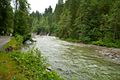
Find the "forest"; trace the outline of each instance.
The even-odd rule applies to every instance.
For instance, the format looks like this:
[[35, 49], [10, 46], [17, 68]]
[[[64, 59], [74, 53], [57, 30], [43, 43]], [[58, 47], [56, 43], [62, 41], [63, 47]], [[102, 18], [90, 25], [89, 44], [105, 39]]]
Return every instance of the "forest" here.
[[28, 2], [28, 0], [0, 0], [0, 80], [120, 80], [120, 41], [120, 0], [62, 0], [58, 0], [55, 9], [50, 6], [42, 13], [38, 11], [31, 12], [31, 6]]
[[30, 22], [31, 24], [30, 17], [30, 12], [29, 14], [30, 7], [27, 1], [28, 0], [14, 0], [14, 7], [11, 6], [11, 0], [0, 0], [0, 35], [4, 35], [5, 37], [5, 35], [9, 36], [11, 33], [13, 36], [18, 35], [24, 36], [23, 37], [25, 41], [30, 36], [32, 28]]
[[54, 11], [50, 5], [49, 8], [46, 8], [44, 13], [41, 13], [38, 11], [30, 13], [30, 6], [27, 0], [14, 0], [14, 9], [11, 5], [11, 0], [1, 0], [0, 3], [0, 35], [9, 35], [10, 33], [14, 35], [17, 34], [24, 36], [24, 38], [25, 40], [31, 36], [29, 35], [33, 32], [37, 32], [39, 34], [41, 33], [44, 34], [50, 33], [48, 34], [53, 35], [66, 40], [87, 43], [95, 44], [103, 46], [114, 47], [120, 47], [120, 17], [120, 1], [118, 0], [112, 1], [114, 0], [66, 0], [65, 4], [63, 1], [64, 0], [59, 0]]
[[66, 0], [65, 4], [63, 1], [64, 0], [59, 0], [54, 11], [52, 9], [50, 5], [49, 8], [46, 8], [44, 13], [39, 13], [39, 11], [33, 12], [29, 15], [32, 17], [32, 22], [33, 31], [38, 32], [38, 34], [45, 34], [50, 33], [48, 34], [53, 35], [65, 40], [77, 42], [87, 43], [94, 44], [101, 46], [114, 47], [120, 47], [120, 8], [120, 1], [118, 0]]

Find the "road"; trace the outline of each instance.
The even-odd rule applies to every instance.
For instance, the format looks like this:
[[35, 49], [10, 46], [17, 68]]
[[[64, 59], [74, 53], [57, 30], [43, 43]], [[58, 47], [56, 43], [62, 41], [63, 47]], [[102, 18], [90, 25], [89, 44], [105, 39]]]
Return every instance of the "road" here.
[[2, 46], [5, 45], [10, 39], [10, 37], [8, 36], [0, 36], [0, 48], [4, 47]]

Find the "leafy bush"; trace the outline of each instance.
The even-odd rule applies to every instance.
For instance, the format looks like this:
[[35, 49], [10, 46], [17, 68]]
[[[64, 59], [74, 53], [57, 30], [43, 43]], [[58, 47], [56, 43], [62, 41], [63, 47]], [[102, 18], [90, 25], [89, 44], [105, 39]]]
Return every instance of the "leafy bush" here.
[[104, 42], [101, 40], [97, 41], [93, 41], [92, 44], [99, 45], [100, 46], [104, 46]]
[[90, 37], [86, 36], [87, 37], [84, 36], [82, 36], [78, 39], [82, 40], [80, 41], [84, 43], [89, 43], [91, 41]]
[[21, 48], [23, 41], [23, 37], [19, 35], [15, 35], [15, 37], [12, 37], [8, 43], [4, 46], [4, 49], [11, 47], [15, 50], [17, 50]]
[[105, 46], [110, 47], [120, 48], [120, 42], [118, 41], [114, 41], [108, 42], [104, 41]]
[[23, 37], [20, 35], [16, 34], [15, 37], [15, 38], [19, 45], [21, 45], [23, 42]]
[[70, 42], [80, 42], [80, 40], [69, 38], [65, 39], [62, 39]]
[[23, 42], [24, 42], [28, 40], [32, 40], [31, 35], [32, 34], [26, 34], [28, 35], [24, 35]]
[[116, 47], [120, 48], [120, 40], [116, 40], [115, 43], [117, 46]]
[[120, 48], [120, 41], [118, 40], [114, 41], [110, 39], [105, 39], [101, 40], [101, 39], [98, 41], [94, 41], [91, 43], [99, 46], [104, 46], [111, 47]]
[[[56, 72], [52, 71], [48, 72], [47, 69], [48, 65], [45, 60], [41, 55], [41, 52], [37, 50], [30, 50], [32, 51], [25, 52], [15, 51], [8, 54], [3, 53], [0, 54], [0, 60], [2, 61], [1, 59], [4, 59], [3, 63], [4, 62], [6, 61], [8, 62], [4, 64], [0, 64], [0, 66], [4, 66], [4, 67], [0, 67], [0, 68], [4, 68], [5, 67], [6, 71], [7, 72], [3, 71], [1, 71], [5, 69], [0, 69], [0, 71], [1, 76], [3, 74], [5, 74], [5, 77], [4, 75], [0, 77], [2, 77], [6, 80], [9, 76], [9, 80], [63, 80]], [[1, 58], [1, 54], [2, 55], [4, 54], [4, 56], [5, 57]], [[11, 65], [8, 67], [6, 66]], [[1, 72], [5, 72], [3, 73], [1, 73]], [[8, 74], [11, 73], [13, 74]]]
[[[63, 80], [54, 72], [53, 71], [49, 72], [45, 69], [47, 69], [47, 65], [48, 65], [45, 61], [45, 60], [41, 55], [41, 53], [37, 50], [33, 50], [26, 53], [22, 53], [18, 52], [12, 54], [11, 57], [12, 57], [15, 62], [16, 60], [17, 68], [19, 71], [19, 73], [23, 75], [24, 73], [24, 78], [28, 79], [29, 80]], [[17, 79], [15, 80], [19, 80], [17, 78], [17, 75], [13, 77]]]

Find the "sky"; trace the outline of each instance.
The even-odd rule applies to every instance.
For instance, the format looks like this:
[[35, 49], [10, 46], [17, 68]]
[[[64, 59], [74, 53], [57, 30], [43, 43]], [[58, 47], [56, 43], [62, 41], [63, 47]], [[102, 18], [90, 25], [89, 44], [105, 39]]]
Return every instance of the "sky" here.
[[42, 13], [46, 10], [44, 9], [47, 8], [51, 5], [51, 6], [53, 9], [54, 10], [57, 2], [59, 1], [57, 0], [28, 0], [29, 5], [30, 3], [31, 11], [36, 11], [37, 10], [41, 13]]

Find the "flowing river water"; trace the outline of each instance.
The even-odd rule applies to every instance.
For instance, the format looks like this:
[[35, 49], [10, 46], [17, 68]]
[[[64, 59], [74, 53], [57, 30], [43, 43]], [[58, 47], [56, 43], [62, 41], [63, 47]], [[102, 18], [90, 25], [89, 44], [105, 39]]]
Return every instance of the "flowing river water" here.
[[84, 44], [71, 43], [64, 41], [61, 40], [55, 37], [49, 36], [37, 36], [36, 39], [37, 41], [35, 47], [37, 47], [42, 53], [46, 58], [51, 65], [51, 68], [56, 71], [64, 78], [67, 80], [120, 80], [120, 64], [115, 63], [111, 60], [107, 58], [106, 58], [100, 54], [93, 48]]

